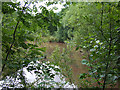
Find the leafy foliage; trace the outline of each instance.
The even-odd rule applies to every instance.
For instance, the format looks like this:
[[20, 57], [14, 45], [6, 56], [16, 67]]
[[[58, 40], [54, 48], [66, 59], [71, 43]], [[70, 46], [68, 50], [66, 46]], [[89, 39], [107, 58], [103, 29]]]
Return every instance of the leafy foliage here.
[[[0, 79], [4, 80], [8, 79], [5, 77], [10, 76], [11, 78], [15, 78], [16, 81], [18, 74], [18, 70], [22, 70], [20, 72], [19, 80], [21, 80], [21, 84], [25, 87], [29, 86], [26, 81], [25, 77], [23, 74], [23, 68], [26, 67], [32, 62], [36, 63], [39, 60], [44, 56], [43, 53], [45, 50], [44, 48], [40, 48], [39, 46], [40, 44], [35, 42], [41, 40], [41, 33], [42, 29], [47, 29], [50, 22], [53, 26], [58, 21], [54, 18], [55, 16], [54, 12], [49, 11], [44, 7], [40, 8], [42, 9], [42, 13], [37, 13], [34, 17], [31, 13], [30, 15], [31, 8], [29, 8], [29, 6], [32, 2], [29, 3], [26, 1], [24, 6], [22, 7], [21, 8], [20, 3], [17, 4], [12, 2], [8, 3], [5, 2], [1, 4], [3, 4], [2, 11], [3, 15], [2, 24], [2, 48], [2, 57], [3, 63], [1, 72], [0, 73]], [[49, 80], [50, 78], [51, 80], [54, 76], [54, 74], [50, 75], [48, 74], [50, 74], [49, 70], [46, 71], [46, 68], [43, 68], [44, 76], [45, 74], [47, 75], [46, 78], [46, 80], [48, 76], [50, 76]], [[29, 72], [33, 70], [36, 70], [36, 68], [32, 66], [30, 66], [27, 68]], [[37, 70], [41, 69], [39, 65]], [[35, 73], [40, 73], [36, 71]], [[36, 6], [33, 7], [36, 8]], [[44, 66], [43, 64], [42, 66]], [[33, 3], [34, 5], [34, 2]], [[35, 11], [36, 13], [36, 10]], [[53, 68], [54, 70], [54, 67]], [[14, 80], [13, 81], [14, 83]]]
[[[68, 47], [63, 50], [61, 55], [60, 50], [58, 47], [52, 54], [50, 59], [54, 61], [50, 63], [46, 63], [49, 67], [48, 69], [46, 65], [40, 64], [37, 67], [28, 65], [32, 62], [36, 63], [39, 59], [39, 62], [44, 56], [43, 52], [45, 52], [45, 48], [40, 48], [39, 46], [43, 41], [43, 37], [48, 37], [49, 41], [66, 42], [70, 42], [76, 46], [76, 50], [79, 50], [79, 48], [83, 48], [83, 50], [87, 52], [86, 56], [81, 63], [88, 66], [89, 72], [87, 73], [80, 74], [80, 87], [84, 86], [85, 87], [90, 87], [92, 84], [97, 83], [96, 87], [101, 87], [104, 89], [108, 86], [114, 87], [116, 83], [119, 79], [120, 63], [120, 40], [119, 42], [120, 36], [120, 2], [113, 3], [107, 2], [109, 3], [97, 2], [93, 3], [89, 2], [79, 2], [81, 3], [68, 2], [63, 6], [67, 7], [59, 13], [54, 13], [53, 10], [47, 10], [47, 8], [43, 6], [39, 7], [42, 10], [41, 13], [37, 12], [37, 6], [34, 4], [38, 1], [25, 1], [25, 5], [22, 7], [20, 3], [6, 2], [2, 2], [2, 11], [3, 15], [2, 24], [2, 61], [3, 59], [2, 69], [0, 73], [0, 79], [3, 80], [7, 79], [8, 76], [16, 79], [18, 75], [17, 70], [21, 70], [19, 74], [19, 78], [23, 87], [30, 87], [28, 86], [34, 87], [33, 84], [29, 85], [26, 81], [25, 77], [23, 74], [23, 68], [26, 66], [28, 71], [36, 70], [35, 73], [39, 77], [41, 78], [41, 74], [46, 76], [43, 78], [46, 80], [53, 80], [55, 74], [50, 74], [50, 67], [54, 70], [62, 73], [68, 80], [71, 84], [73, 83], [71, 69], [67, 64], [72, 61], [71, 60], [68, 55], [73, 47]], [[43, 85], [49, 84], [50, 83], [41, 82], [37, 87], [47, 87]], [[61, 69], [49, 66], [52, 64], [59, 66]], [[48, 6], [58, 2], [48, 2], [47, 5]], [[29, 8], [30, 4], [33, 4], [33, 9]], [[42, 73], [38, 70], [41, 70], [40, 66], [42, 66]], [[87, 79], [87, 78], [91, 78], [91, 81]], [[34, 15], [30, 14], [34, 12]], [[14, 87], [14, 84], [11, 86]], [[53, 87], [55, 86], [50, 86]]]
[[[66, 14], [63, 18], [62, 22], [63, 22], [65, 26], [69, 26], [71, 29], [74, 28], [73, 35], [73, 41], [75, 41], [77, 46], [79, 46], [75, 49], [77, 50], [80, 48], [78, 47], [84, 48], [88, 53], [88, 61], [84, 60], [82, 63], [87, 65], [91, 68], [89, 69], [90, 73], [88, 74], [92, 73], [93, 77], [95, 78], [99, 85], [102, 84], [104, 89], [105, 87], [105, 85], [108, 84], [115, 82], [119, 76], [119, 69], [117, 68], [115, 68], [118, 63], [117, 63], [119, 59], [119, 54], [118, 56], [119, 50], [118, 52], [119, 48], [117, 46], [119, 45], [118, 40], [117, 42], [119, 36], [119, 32], [120, 31], [116, 30], [119, 26], [117, 22], [115, 22], [119, 20], [119, 16], [120, 14], [118, 8], [118, 3], [79, 3], [75, 5], [71, 5]], [[103, 83], [98, 82], [102, 79]], [[113, 79], [113, 77], [118, 77], [115, 79]], [[108, 79], [111, 77], [112, 80]], [[72, 31], [70, 30], [69, 30], [70, 32]], [[92, 8], [97, 8], [95, 9]], [[89, 64], [88, 62], [89, 60]]]

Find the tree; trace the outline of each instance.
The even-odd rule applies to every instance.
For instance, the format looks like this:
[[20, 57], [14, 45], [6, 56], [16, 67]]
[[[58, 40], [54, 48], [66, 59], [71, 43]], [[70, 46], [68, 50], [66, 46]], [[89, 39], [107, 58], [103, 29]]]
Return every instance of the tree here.
[[[80, 81], [87, 77], [91, 77], [93, 82], [92, 82], [85, 80], [89, 83], [95, 84], [97, 81], [98, 87], [102, 87], [103, 89], [104, 90], [107, 85], [111, 85], [111, 87], [115, 87], [116, 82], [119, 78], [119, 70], [120, 70], [119, 66], [120, 62], [119, 61], [120, 57], [119, 55], [120, 51], [119, 44], [120, 44], [119, 39], [120, 29], [119, 31], [120, 25], [119, 19], [120, 15], [120, 3], [102, 3], [104, 2], [98, 3], [99, 2], [93, 3], [88, 3], [90, 2], [84, 3], [68, 3], [69, 7], [67, 7], [65, 11], [60, 13], [64, 16], [60, 17], [59, 14], [55, 14], [52, 10], [50, 11], [45, 8], [47, 7], [40, 7], [42, 11], [42, 13], [37, 13], [37, 7], [34, 5], [33, 9], [29, 8], [30, 4], [34, 4], [38, 2], [37, 1], [33, 2], [34, 1], [27, 2], [29, 1], [25, 1], [25, 5], [21, 8], [20, 3], [6, 2], [2, 3], [2, 11], [3, 15], [2, 24], [2, 57], [3, 62], [2, 66], [2, 70], [0, 72], [0, 78], [1, 80], [5, 80], [8, 76], [16, 79], [18, 75], [15, 71], [19, 71], [19, 78], [20, 82], [23, 86], [24, 87], [31, 87], [33, 86], [35, 82], [30, 85], [30, 84], [26, 82], [25, 76], [23, 74], [23, 67], [27, 67], [27, 70], [30, 71], [35, 70], [36, 75], [41, 79], [41, 75], [45, 75], [45, 79], [48, 80], [53, 80], [55, 74], [51, 74], [50, 71], [51, 68], [57, 71], [61, 71], [59, 70], [61, 69], [50, 66], [53, 62], [49, 63], [45, 62], [46, 65], [40, 63], [39, 62], [37, 67], [32, 66], [28, 66], [29, 64], [33, 62], [35, 63], [39, 60], [44, 57], [43, 51], [44, 53], [45, 49], [46, 48], [39, 48], [39, 44], [35, 43], [34, 44], [35, 40], [41, 40], [42, 33], [40, 33], [44, 30], [50, 30], [52, 35], [56, 29], [57, 26], [58, 28], [57, 32], [59, 40], [60, 41], [64, 42], [63, 41], [67, 39], [67, 38], [75, 43], [77, 47], [76, 50], [80, 49], [78, 48], [83, 48], [87, 53], [86, 57], [88, 58], [83, 60], [82, 59], [82, 64], [84, 64], [88, 65], [89, 69], [89, 73], [86, 73], [80, 74]], [[67, 65], [67, 58], [69, 61], [66, 49], [62, 52], [67, 54], [60, 56], [57, 49], [55, 53], [53, 53], [53, 59], [55, 59], [57, 61], [54, 63], [59, 65], [61, 63], [57, 63], [63, 59], [64, 59], [63, 65]], [[40, 88], [42, 84], [46, 84], [43, 82], [38, 85]], [[42, 73], [40, 72], [41, 68], [39, 67], [43, 67], [43, 71]], [[49, 5], [54, 3], [48, 2], [48, 6]], [[71, 67], [66, 66], [66, 70]], [[17, 84], [13, 83], [12, 86], [13, 87]], [[35, 15], [30, 14], [34, 11]], [[71, 72], [70, 74], [68, 70], [68, 72], [71, 78]], [[71, 79], [70, 78], [70, 82], [72, 83]], [[60, 57], [61, 58], [57, 58], [55, 57]], [[48, 68], [46, 68], [47, 66], [48, 64]]]
[[119, 65], [117, 63], [119, 56], [119, 55], [115, 53], [119, 53], [118, 42], [119, 31], [117, 31], [118, 26], [119, 28], [118, 22], [120, 14], [119, 8], [119, 3], [106, 3], [100, 2], [102, 3], [80, 3], [73, 5], [71, 5], [62, 20], [62, 22], [64, 25], [65, 26], [69, 26], [71, 29], [74, 28], [73, 35], [73, 41], [76, 42], [76, 46], [79, 46], [75, 49], [84, 48], [88, 53], [86, 63], [89, 67], [90, 68], [89, 71], [91, 71], [87, 74], [81, 74], [80, 78], [90, 76], [94, 78], [97, 83], [98, 83], [99, 87], [103, 87], [103, 89], [105, 88], [107, 84], [112, 84], [114, 88], [114, 84], [112, 83], [115, 83], [119, 76], [119, 72], [118, 68], [113, 68]]
[[[56, 24], [53, 22], [57, 22], [57, 20], [53, 20], [50, 18], [46, 18], [50, 15], [54, 17], [54, 12], [50, 12], [44, 7], [40, 8], [42, 9], [42, 13], [37, 13], [34, 15], [33, 15], [30, 13], [34, 11], [36, 12], [36, 9], [37, 7], [34, 5], [33, 9], [35, 9], [35, 10], [33, 10], [29, 7], [31, 3], [32, 4], [38, 3], [36, 2], [38, 1], [29, 1], [31, 2], [25, 1], [25, 4], [22, 8], [20, 3], [7, 2], [3, 2], [2, 5], [3, 6], [2, 9], [3, 16], [2, 23], [2, 58], [2, 69], [0, 72], [0, 80], [7, 80], [7, 76], [9, 76], [9, 80], [10, 78], [14, 78], [13, 83], [10, 83], [12, 87], [15, 87], [16, 80], [19, 79], [21, 85], [22, 83], [23, 87], [29, 87], [34, 85], [28, 85], [30, 84], [26, 82], [26, 79], [24, 75], [23, 74], [23, 68], [26, 67], [29, 72], [33, 70], [35, 70], [36, 75], [40, 78], [41, 76], [42, 75], [50, 76], [47, 79], [53, 80], [54, 76], [54, 74], [50, 73], [50, 68], [55, 69], [55, 67], [53, 67], [45, 68], [45, 67], [47, 67], [42, 64], [37, 64], [39, 65], [35, 67], [33, 66], [28, 66], [28, 64], [30, 64], [32, 62], [36, 63], [39, 60], [44, 56], [43, 53], [45, 50], [45, 48], [39, 48], [39, 44], [33, 43], [35, 39], [41, 39], [39, 30], [48, 28], [49, 24], [49, 23], [54, 24]], [[44, 67], [43, 70], [43, 72], [41, 75], [39, 71], [41, 66]], [[48, 67], [50, 65], [52, 65], [48, 63]], [[60, 69], [58, 69], [54, 71], [58, 71]], [[19, 73], [19, 78], [18, 75], [18, 71]]]

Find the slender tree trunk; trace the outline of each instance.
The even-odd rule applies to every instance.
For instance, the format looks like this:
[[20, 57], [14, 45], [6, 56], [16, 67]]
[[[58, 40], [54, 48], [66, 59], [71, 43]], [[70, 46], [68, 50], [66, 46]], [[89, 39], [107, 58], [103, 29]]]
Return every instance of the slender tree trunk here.
[[[14, 44], [16, 36], [15, 37], [16, 33], [20, 20], [19, 19], [15, 27], [13, 35], [13, 39], [12, 43], [7, 51], [7, 53], [6, 57], [4, 61], [5, 63], [7, 61], [10, 54], [12, 48]], [[1, 78], [2, 74], [4, 70], [6, 64], [4, 63], [2, 67], [2, 70], [0, 72], [0, 80]], [[25, 7], [27, 3], [25, 3], [24, 8], [23, 6], [22, 12], [24, 12], [26, 8], [29, 8], [27, 7], [33, 2], [30, 2], [29, 5], [26, 7]]]
[[[112, 30], [111, 32], [112, 26], [111, 21], [111, 17], [109, 17], [110, 19], [109, 24], [109, 28], [110, 36], [109, 37], [110, 39], [108, 43], [109, 47], [108, 49], [109, 49], [107, 60], [106, 66], [105, 69], [105, 74], [103, 86], [103, 90], [105, 89], [106, 85], [107, 78], [108, 74], [109, 64], [110, 64], [111, 56], [110, 57], [111, 52], [112, 48], [111, 50], [112, 42]], [[111, 10], [110, 7], [111, 9], [111, 4], [109, 4], [109, 15], [111, 14]]]

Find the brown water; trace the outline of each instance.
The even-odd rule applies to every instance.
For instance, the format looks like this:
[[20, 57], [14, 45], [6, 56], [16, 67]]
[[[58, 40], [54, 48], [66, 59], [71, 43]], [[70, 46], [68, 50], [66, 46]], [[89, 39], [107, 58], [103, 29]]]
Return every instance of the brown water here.
[[[75, 84], [78, 84], [80, 82], [78, 81], [80, 73], [84, 73], [88, 72], [87, 67], [87, 66], [81, 64], [81, 60], [84, 58], [82, 58], [83, 54], [82, 52], [79, 51], [81, 50], [75, 51], [75, 48], [73, 48], [72, 52], [70, 54], [70, 59], [71, 57], [73, 61], [72, 62], [69, 66], [72, 68], [73, 76], [74, 81], [75, 79]], [[60, 51], [62, 51], [64, 47], [65, 49], [67, 46], [67, 45], [63, 43], [51, 42], [46, 42], [48, 43], [43, 43], [42, 42], [41, 47], [46, 47], [46, 53], [45, 53], [47, 56], [49, 58], [54, 50], [55, 50], [55, 49], [57, 45], [60, 49]]]
[[[73, 76], [74, 81], [75, 79], [75, 83], [73, 83], [79, 86], [77, 87], [81, 87], [79, 79], [79, 75], [82, 73], [87, 73], [88, 72], [87, 68], [89, 68], [85, 65], [81, 64], [81, 60], [85, 58], [85, 53], [81, 52], [80, 50], [76, 51], [75, 52], [75, 48], [73, 48], [72, 52], [70, 54], [70, 59], [71, 57], [73, 61], [72, 62], [69, 66], [72, 68]], [[55, 50], [55, 49], [57, 45], [60, 49], [60, 51], [62, 51], [64, 47], [65, 48], [68, 46], [64, 43], [50, 42], [45, 42], [47, 43], [43, 43], [42, 42], [41, 47], [46, 47], [46, 52], [45, 53], [47, 56], [49, 58], [54, 50]], [[94, 86], [98, 86], [98, 87], [100, 86], [96, 84], [98, 83], [95, 83], [91, 85]], [[90, 81], [91, 81], [91, 78], [86, 79]], [[114, 87], [117, 87], [119, 86], [117, 82], [117, 86]], [[91, 86], [90, 84], [89, 86]]]

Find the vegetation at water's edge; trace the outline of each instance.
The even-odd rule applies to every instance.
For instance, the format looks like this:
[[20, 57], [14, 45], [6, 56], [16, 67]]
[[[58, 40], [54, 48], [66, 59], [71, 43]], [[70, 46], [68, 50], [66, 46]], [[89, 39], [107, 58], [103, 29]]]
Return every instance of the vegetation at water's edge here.
[[[66, 77], [68, 82], [75, 83], [72, 79], [72, 76], [70, 64], [73, 60], [69, 57], [74, 47], [76, 51], [81, 49], [85, 54], [81, 62], [83, 65], [87, 65], [88, 69], [88, 73], [80, 73], [77, 85], [77, 87], [88, 88], [103, 88], [103, 90], [107, 87], [111, 87], [112, 88], [116, 87], [116, 84], [119, 84], [120, 80], [120, 51], [120, 2], [67, 2], [64, 4], [65, 8], [57, 14], [52, 10], [47, 10], [47, 8], [43, 6], [40, 6], [41, 12], [38, 12], [38, 9], [36, 5], [37, 1], [24, 1], [24, 7], [20, 3], [6, 2], [2, 2], [2, 15], [3, 13], [2, 24], [2, 69], [0, 72], [0, 80], [6, 80], [7, 76], [17, 78], [18, 74], [17, 71], [20, 70], [19, 77], [20, 83], [25, 87], [36, 87], [32, 84], [26, 83], [26, 79], [23, 73], [23, 67], [26, 67], [29, 72], [33, 70], [41, 70], [40, 66], [44, 67], [42, 70], [46, 80], [53, 80], [55, 75], [50, 73], [50, 68], [54, 69], [55, 71], [60, 72]], [[57, 47], [49, 58], [51, 62], [46, 64], [51, 65], [56, 65], [60, 67], [60, 69], [53, 67], [49, 66], [48, 69], [42, 64], [38, 64], [38, 67], [31, 66], [27, 67], [29, 63], [34, 62], [35, 64], [38, 60], [44, 64], [46, 56], [44, 53], [47, 49], [44, 47], [40, 47], [41, 44], [47, 42], [63, 42], [68, 46], [61, 51]], [[46, 5], [49, 6], [53, 4], [57, 4], [59, 2], [47, 2]], [[39, 71], [35, 71], [35, 74], [41, 79], [41, 74]], [[45, 84], [44, 83], [38, 83], [37, 85], [39, 88], [41, 84]], [[15, 87], [16, 84], [12, 83], [11, 87]], [[49, 83], [47, 84], [51, 87], [55, 87]], [[31, 4], [33, 4], [33, 8], [30, 7]], [[56, 84], [59, 85], [61, 88], [61, 84]]]

